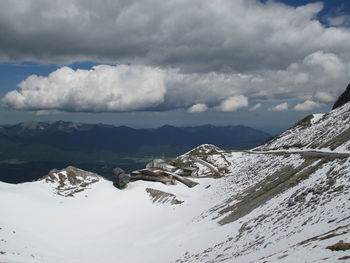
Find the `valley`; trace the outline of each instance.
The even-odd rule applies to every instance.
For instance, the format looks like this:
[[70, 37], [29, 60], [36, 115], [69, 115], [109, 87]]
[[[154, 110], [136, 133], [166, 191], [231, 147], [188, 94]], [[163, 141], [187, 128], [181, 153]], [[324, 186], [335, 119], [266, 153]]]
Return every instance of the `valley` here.
[[28, 122], [10, 126], [0, 126], [0, 181], [12, 183], [18, 183], [36, 180], [53, 168], [61, 169], [67, 166], [72, 165], [95, 172], [111, 180], [113, 168], [120, 167], [129, 172], [142, 167], [152, 159], [157, 158], [173, 158], [190, 150], [194, 147], [204, 143], [213, 143], [225, 148], [238, 149], [246, 149], [260, 145], [272, 136], [264, 132], [244, 126], [233, 126], [219, 127], [208, 125], [193, 127], [175, 127], [168, 125], [155, 129], [134, 129], [124, 126], [117, 127], [112, 125], [94, 124], [86, 124], [58, 121], [56, 122]]

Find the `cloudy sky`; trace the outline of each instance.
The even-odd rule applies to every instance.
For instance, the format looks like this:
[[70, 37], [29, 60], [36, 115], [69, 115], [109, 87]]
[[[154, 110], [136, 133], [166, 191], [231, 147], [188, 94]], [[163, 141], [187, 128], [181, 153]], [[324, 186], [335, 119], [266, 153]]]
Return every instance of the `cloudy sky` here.
[[84, 122], [98, 122], [137, 127], [155, 127], [167, 124], [180, 126], [205, 124], [226, 125], [242, 124], [274, 132], [287, 127], [307, 114], [328, 111], [338, 96], [350, 81], [350, 2], [342, 0], [315, 1], [299, 0], [262, 1], [256, 0], [99, 0], [64, 0], [58, 1], [36, 0], [0, 0], [0, 71], [1, 125], [31, 120], [66, 120]]

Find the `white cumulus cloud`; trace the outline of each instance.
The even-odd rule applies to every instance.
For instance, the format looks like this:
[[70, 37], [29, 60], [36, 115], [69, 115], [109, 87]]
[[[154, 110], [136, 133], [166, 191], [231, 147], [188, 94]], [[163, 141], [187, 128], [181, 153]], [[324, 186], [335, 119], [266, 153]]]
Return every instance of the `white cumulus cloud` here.
[[294, 110], [297, 111], [307, 111], [312, 110], [321, 106], [320, 104], [311, 100], [307, 100], [302, 103], [295, 105]]
[[63, 112], [56, 110], [39, 110], [35, 112], [36, 117], [37, 116], [41, 116], [52, 115], [60, 114]]
[[282, 103], [275, 106], [269, 108], [270, 111], [284, 111], [288, 110], [289, 106], [288, 103], [284, 102], [286, 103]]
[[259, 103], [255, 105], [248, 110], [251, 111], [255, 111], [260, 108], [261, 108], [261, 104]]
[[73, 70], [68, 67], [63, 67], [53, 72], [47, 77], [32, 75], [19, 84], [19, 90], [12, 91], [6, 94], [2, 101], [9, 107], [16, 109], [27, 110], [51, 110], [74, 111], [106, 112], [111, 111], [133, 111], [157, 106], [163, 102], [166, 91], [165, 82], [164, 83], [165, 74], [162, 70], [155, 68], [143, 66], [133, 66], [121, 65], [115, 66], [101, 65], [93, 67], [91, 70]]
[[315, 98], [322, 102], [326, 103], [335, 102], [335, 97], [333, 96], [328, 92], [322, 91], [320, 91], [315, 94]]
[[238, 95], [236, 96], [232, 96], [222, 101], [218, 106], [214, 107], [215, 110], [226, 112], [231, 112], [235, 111], [240, 108], [249, 106], [248, 105], [248, 97], [242, 95]]
[[[0, 5], [0, 35], [6, 36], [0, 40], [0, 62], [21, 62], [26, 61], [65, 64], [80, 61], [91, 61], [96, 64], [105, 63], [122, 63], [118, 66], [97, 66], [90, 70], [74, 70], [64, 67], [46, 76], [31, 76], [19, 84], [19, 90], [8, 93], [2, 101], [10, 108], [29, 110], [94, 111], [94, 112], [148, 110], [162, 111], [179, 108], [189, 109], [195, 104], [199, 103], [218, 110], [231, 111], [240, 107], [240, 103], [225, 99], [240, 95], [255, 101], [279, 104], [290, 100], [311, 100], [330, 104], [344, 90], [350, 79], [350, 32], [348, 28], [324, 26], [318, 19], [318, 13], [324, 8], [321, 2], [294, 7], [275, 1], [241, 0], [206, 0], [174, 1], [100, 0], [97, 6], [93, 0], [66, 0], [58, 1], [36, 0], [1, 0]], [[333, 25], [344, 24], [348, 17], [333, 17]]]
[[[48, 76], [39, 76], [33, 75], [22, 81], [19, 85], [19, 89], [8, 93], [2, 101], [10, 108], [24, 110], [48, 110], [100, 112], [109, 111], [120, 111], [153, 110], [162, 111], [180, 108], [188, 109], [195, 104], [199, 103], [211, 108], [215, 105], [214, 109], [222, 111], [234, 111], [236, 107], [230, 105], [241, 105], [236, 101], [224, 101], [228, 98], [241, 95], [248, 99], [269, 102], [277, 100], [276, 104], [290, 100], [311, 100], [323, 103], [332, 103], [348, 84], [350, 64], [336, 54], [322, 51], [317, 51], [282, 70], [262, 70], [250, 73], [224, 72], [209, 72], [193, 73], [183, 72], [178, 68], [161, 68], [153, 66], [131, 65], [122, 64], [117, 66], [103, 65], [96, 66], [89, 70], [73, 70], [68, 67], [61, 68], [53, 72]], [[242, 98], [237, 101], [245, 102]]]
[[186, 110], [190, 113], [198, 113], [206, 111], [208, 108], [206, 104], [196, 104], [194, 105], [187, 109], [189, 110]]
[[350, 24], [350, 15], [338, 15], [340, 16], [330, 17], [327, 19], [330, 25], [335, 26], [349, 26]]

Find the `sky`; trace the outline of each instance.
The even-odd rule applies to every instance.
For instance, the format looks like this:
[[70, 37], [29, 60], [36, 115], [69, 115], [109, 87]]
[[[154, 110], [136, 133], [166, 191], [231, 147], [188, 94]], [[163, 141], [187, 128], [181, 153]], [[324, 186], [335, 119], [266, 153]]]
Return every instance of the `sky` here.
[[152, 0], [135, 1], [131, 0], [67, 0], [57, 1], [35, 0], [0, 0], [0, 124], [12, 124], [24, 121], [60, 120], [93, 123], [105, 123], [135, 127], [157, 127], [167, 124], [178, 126], [194, 126], [208, 123], [221, 126], [242, 124], [276, 133], [288, 127], [308, 114], [329, 111], [336, 99], [350, 81], [350, 2], [346, 0], [313, 1], [301, 0], [178, 0], [174, 1]]

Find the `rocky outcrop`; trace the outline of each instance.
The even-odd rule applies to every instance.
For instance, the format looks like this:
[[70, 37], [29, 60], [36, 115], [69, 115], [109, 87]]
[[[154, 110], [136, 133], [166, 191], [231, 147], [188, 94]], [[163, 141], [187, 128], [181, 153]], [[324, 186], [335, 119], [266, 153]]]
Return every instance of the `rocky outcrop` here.
[[72, 166], [66, 168], [61, 170], [54, 169], [50, 171], [48, 175], [40, 179], [40, 181], [51, 184], [55, 193], [62, 196], [67, 197], [72, 197], [76, 194], [85, 190], [89, 188], [89, 186], [99, 181], [100, 181], [101, 177], [97, 174], [82, 170]]
[[350, 101], [350, 84], [349, 84], [346, 89], [339, 97], [333, 106], [332, 110], [336, 109], [336, 108], [340, 107], [346, 103]]
[[153, 203], [160, 203], [162, 204], [169, 203], [173, 205], [183, 204], [183, 201], [178, 200], [174, 194], [162, 191], [155, 189], [150, 188], [146, 188], [146, 191], [150, 196]]
[[113, 184], [116, 188], [121, 189], [127, 188], [126, 187], [130, 180], [130, 176], [127, 174], [126, 174], [124, 170], [120, 168], [115, 168], [113, 171], [113, 172], [115, 179], [113, 182]]

